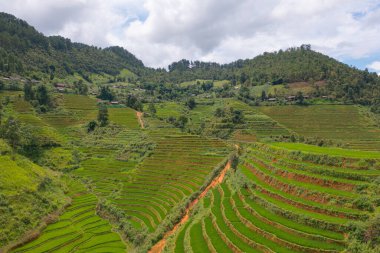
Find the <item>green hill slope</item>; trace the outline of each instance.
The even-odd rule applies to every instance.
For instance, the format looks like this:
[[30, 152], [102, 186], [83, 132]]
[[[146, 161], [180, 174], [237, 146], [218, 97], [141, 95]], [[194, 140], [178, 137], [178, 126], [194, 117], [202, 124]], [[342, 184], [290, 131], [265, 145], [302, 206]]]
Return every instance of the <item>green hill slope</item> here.
[[40, 224], [42, 218], [61, 207], [67, 201], [61, 188], [60, 182], [52, 172], [33, 163], [25, 157], [18, 155], [12, 156], [10, 147], [0, 138], [0, 146], [1, 150], [0, 161], [0, 166], [1, 170], [0, 177], [0, 234], [0, 248], [11, 242], [20, 238], [23, 234], [29, 230], [34, 229]]

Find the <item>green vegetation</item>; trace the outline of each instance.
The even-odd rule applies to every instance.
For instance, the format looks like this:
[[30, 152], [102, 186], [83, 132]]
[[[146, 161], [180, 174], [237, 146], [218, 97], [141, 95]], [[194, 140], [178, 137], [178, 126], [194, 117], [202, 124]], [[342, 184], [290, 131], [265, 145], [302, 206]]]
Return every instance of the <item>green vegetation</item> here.
[[306, 137], [318, 137], [329, 140], [333, 140], [346, 146], [354, 149], [375, 150], [379, 150], [380, 144], [380, 133], [373, 119], [362, 113], [359, 107], [348, 105], [317, 105], [315, 106], [303, 106], [259, 107], [260, 111], [300, 135]]
[[311, 145], [300, 143], [284, 143], [278, 142], [280, 143], [273, 143], [272, 145], [276, 147], [283, 148], [291, 150], [321, 154], [326, 154], [332, 156], [348, 157], [352, 158], [375, 159], [380, 159], [380, 152], [374, 151], [365, 151], [345, 149], [340, 148], [326, 147], [322, 147]]
[[[375, 176], [368, 183], [352, 180], [343, 180], [340, 176], [332, 177], [322, 175], [316, 171], [306, 174], [300, 169], [302, 165], [288, 158], [291, 152], [283, 152], [276, 148], [261, 144], [247, 147], [247, 152], [241, 157], [237, 170], [231, 171], [224, 182], [213, 190], [211, 196], [211, 201], [205, 198], [205, 204], [198, 207], [193, 219], [186, 223], [175, 238], [175, 245], [187, 245], [200, 252], [207, 252], [215, 250], [219, 252], [230, 252], [234, 251], [257, 252], [272, 250], [276, 252], [340, 252], [348, 247], [353, 252], [367, 251], [362, 252], [376, 252], [378, 245], [377, 239], [378, 231], [377, 226], [378, 222], [377, 203], [376, 197], [378, 190]], [[360, 192], [362, 198], [366, 198], [374, 208], [369, 211], [363, 209], [356, 205], [357, 199], [353, 191]], [[288, 166], [294, 162], [294, 169], [286, 168], [280, 165], [282, 160], [288, 161]], [[327, 152], [320, 156], [330, 156], [333, 149], [321, 148]], [[361, 159], [359, 150], [359, 157], [353, 158], [348, 150], [346, 159]], [[345, 242], [344, 233], [350, 233], [350, 240]], [[196, 243], [192, 238], [198, 238]], [[308, 150], [303, 151], [307, 156]], [[360, 222], [356, 220], [365, 220]]]
[[59, 36], [45, 37], [25, 22], [0, 12], [0, 252], [146, 252], [164, 237], [166, 252], [343, 252], [377, 252], [379, 248], [380, 119], [379, 114], [380, 80], [377, 75], [349, 67], [314, 51], [307, 45], [222, 65], [215, 63], [183, 60], [171, 64], [167, 70], [147, 68], [129, 52], [119, 47], [102, 49], [72, 42]]

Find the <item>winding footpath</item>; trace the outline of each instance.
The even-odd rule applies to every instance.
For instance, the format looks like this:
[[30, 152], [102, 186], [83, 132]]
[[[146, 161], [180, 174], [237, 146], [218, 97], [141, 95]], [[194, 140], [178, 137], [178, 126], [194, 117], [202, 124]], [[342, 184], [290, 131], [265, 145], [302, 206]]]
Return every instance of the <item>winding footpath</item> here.
[[209, 190], [220, 184], [223, 180], [227, 172], [231, 167], [231, 163], [232, 162], [228, 161], [223, 169], [212, 181], [197, 198], [192, 201], [186, 209], [184, 214], [180, 221], [169, 231], [164, 235], [162, 239], [158, 242], [150, 249], [149, 253], [161, 253], [165, 247], [167, 238], [174, 233], [179, 229], [181, 225], [187, 222], [189, 218], [190, 212], [198, 202], [200, 200], [205, 197]]
[[136, 111], [136, 115], [139, 123], [142, 129], [146, 128], [144, 127], [144, 123], [142, 119], [143, 113], [143, 112]]

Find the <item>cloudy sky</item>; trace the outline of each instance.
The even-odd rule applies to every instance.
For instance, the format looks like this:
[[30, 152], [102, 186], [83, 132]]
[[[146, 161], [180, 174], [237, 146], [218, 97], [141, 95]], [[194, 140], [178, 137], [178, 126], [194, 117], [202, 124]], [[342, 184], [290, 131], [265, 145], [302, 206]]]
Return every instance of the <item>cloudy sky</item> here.
[[142, 60], [147, 66], [158, 67], [166, 67], [169, 63], [184, 58], [192, 60], [216, 61], [222, 63], [230, 62], [240, 58], [251, 58], [266, 51], [273, 51], [303, 44], [311, 44], [313, 49], [325, 53], [346, 63], [362, 69], [367, 68], [380, 74], [380, 0], [0, 0], [0, 11], [10, 13], [25, 20], [46, 35], [61, 35], [75, 41], [103, 47], [114, 45], [123, 46]]

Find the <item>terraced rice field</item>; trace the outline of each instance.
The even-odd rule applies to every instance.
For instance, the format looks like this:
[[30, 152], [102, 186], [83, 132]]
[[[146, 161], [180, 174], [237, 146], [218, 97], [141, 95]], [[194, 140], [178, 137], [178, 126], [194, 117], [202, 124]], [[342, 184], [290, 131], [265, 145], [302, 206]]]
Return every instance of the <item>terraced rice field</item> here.
[[[248, 105], [238, 100], [232, 99], [197, 99], [197, 106], [192, 110], [188, 110], [188, 116], [190, 120], [189, 124], [190, 128], [198, 129], [202, 123], [205, 123], [204, 129], [207, 129], [209, 123], [214, 115], [217, 108], [230, 107], [234, 108], [234, 109], [243, 111], [245, 118], [245, 123], [238, 126], [233, 134], [232, 133], [231, 139], [241, 142], [251, 142], [270, 137], [286, 135], [287, 136], [293, 133], [285, 127], [266, 115], [262, 113], [256, 108]], [[157, 116], [161, 118], [177, 117], [181, 115], [181, 112], [186, 111], [185, 107], [177, 103], [168, 102], [166, 103], [156, 104]]]
[[298, 134], [308, 137], [319, 137], [342, 142], [350, 148], [368, 150], [380, 150], [380, 132], [379, 128], [375, 127], [372, 122], [361, 114], [357, 106], [345, 105], [317, 105], [313, 106], [287, 106], [259, 107], [260, 111]]
[[292, 131], [288, 129], [284, 126], [273, 120], [273, 119], [262, 113], [256, 108], [248, 105], [240, 101], [234, 100], [229, 102], [229, 105], [235, 109], [243, 111], [245, 118], [245, 124], [241, 125], [239, 129], [235, 131], [235, 137], [239, 134], [243, 136], [236, 140], [244, 142], [244, 136], [245, 134], [248, 140], [250, 135], [254, 135], [257, 140], [263, 139], [269, 137], [280, 136], [285, 135], [283, 136], [288, 136], [292, 134]]
[[110, 108], [108, 109], [109, 117], [110, 121], [114, 122], [114, 123], [127, 128], [130, 129], [139, 129], [140, 127], [137, 120], [136, 113], [137, 112], [130, 108]]
[[300, 143], [287, 143], [279, 142], [277, 143], [272, 143], [272, 146], [286, 149], [296, 151], [300, 151], [313, 154], [326, 154], [331, 156], [344, 157], [352, 158], [373, 159], [380, 159], [380, 151], [373, 151], [353, 150], [340, 148], [330, 147], [322, 147]]
[[[170, 125], [155, 119], [149, 121], [149, 129], [140, 129], [134, 110], [126, 108], [109, 108], [110, 121], [118, 125], [110, 132], [95, 136], [79, 134], [74, 131], [65, 133], [79, 145], [78, 150], [85, 156], [80, 167], [71, 173], [88, 180], [93, 187], [93, 190], [98, 197], [107, 199], [120, 210], [124, 212], [132, 224], [139, 229], [147, 228], [152, 233], [162, 221], [172, 210], [176, 206], [201, 187], [208, 176], [219, 163], [223, 161], [230, 150], [224, 142], [216, 139], [208, 139], [182, 133]], [[144, 159], [142, 163], [138, 163], [132, 159], [119, 159], [118, 154], [131, 142], [138, 142], [147, 139], [155, 143], [155, 148], [150, 156]], [[73, 105], [69, 109], [74, 107], [78, 115], [86, 114], [81, 109]]]
[[161, 131], [151, 133], [157, 144], [153, 154], [142, 162], [137, 169], [132, 169], [134, 164], [121, 161], [115, 161], [111, 163], [111, 159], [101, 160], [92, 159], [83, 163], [83, 168], [75, 172], [75, 173], [92, 179], [95, 183], [96, 187], [95, 191], [111, 200], [118, 208], [124, 211], [127, 215], [131, 217], [131, 223], [138, 228], [146, 227], [152, 232], [160, 223], [171, 210], [171, 209], [200, 188], [211, 171], [224, 159], [228, 152], [226, 145], [222, 142], [214, 139], [209, 140], [194, 136], [186, 135], [162, 135]]
[[70, 185], [70, 190], [69, 195], [72, 199], [72, 203], [59, 218], [58, 221], [49, 225], [43, 230], [41, 235], [35, 240], [11, 252], [31, 252], [35, 253], [40, 252], [126, 252], [126, 246], [117, 233], [113, 232], [111, 226], [108, 221], [102, 219], [95, 213], [97, 202], [97, 198], [86, 190], [84, 186], [79, 183], [73, 182]]
[[81, 124], [85, 124], [91, 120], [95, 120], [97, 117], [98, 108], [97, 107], [96, 100], [87, 96], [83, 96], [71, 94], [63, 94], [61, 100], [62, 111], [56, 112], [48, 113], [42, 117], [47, 123], [56, 128], [60, 130], [65, 130], [64, 128], [75, 126]]
[[366, 196], [371, 198], [373, 193], [359, 190], [372, 183], [380, 174], [380, 169], [374, 167], [366, 169], [336, 167], [292, 160], [284, 153], [270, 152], [266, 145], [260, 144], [249, 148], [240, 163], [237, 172], [231, 172], [223, 183], [206, 196], [198, 212], [194, 214], [194, 219], [184, 224], [177, 234], [171, 238], [172, 242], [167, 244], [167, 251], [182, 252], [242, 252], [340, 252], [347, 246], [344, 237], [348, 222], [367, 219], [372, 211], [362, 210], [353, 203], [358, 196]]

